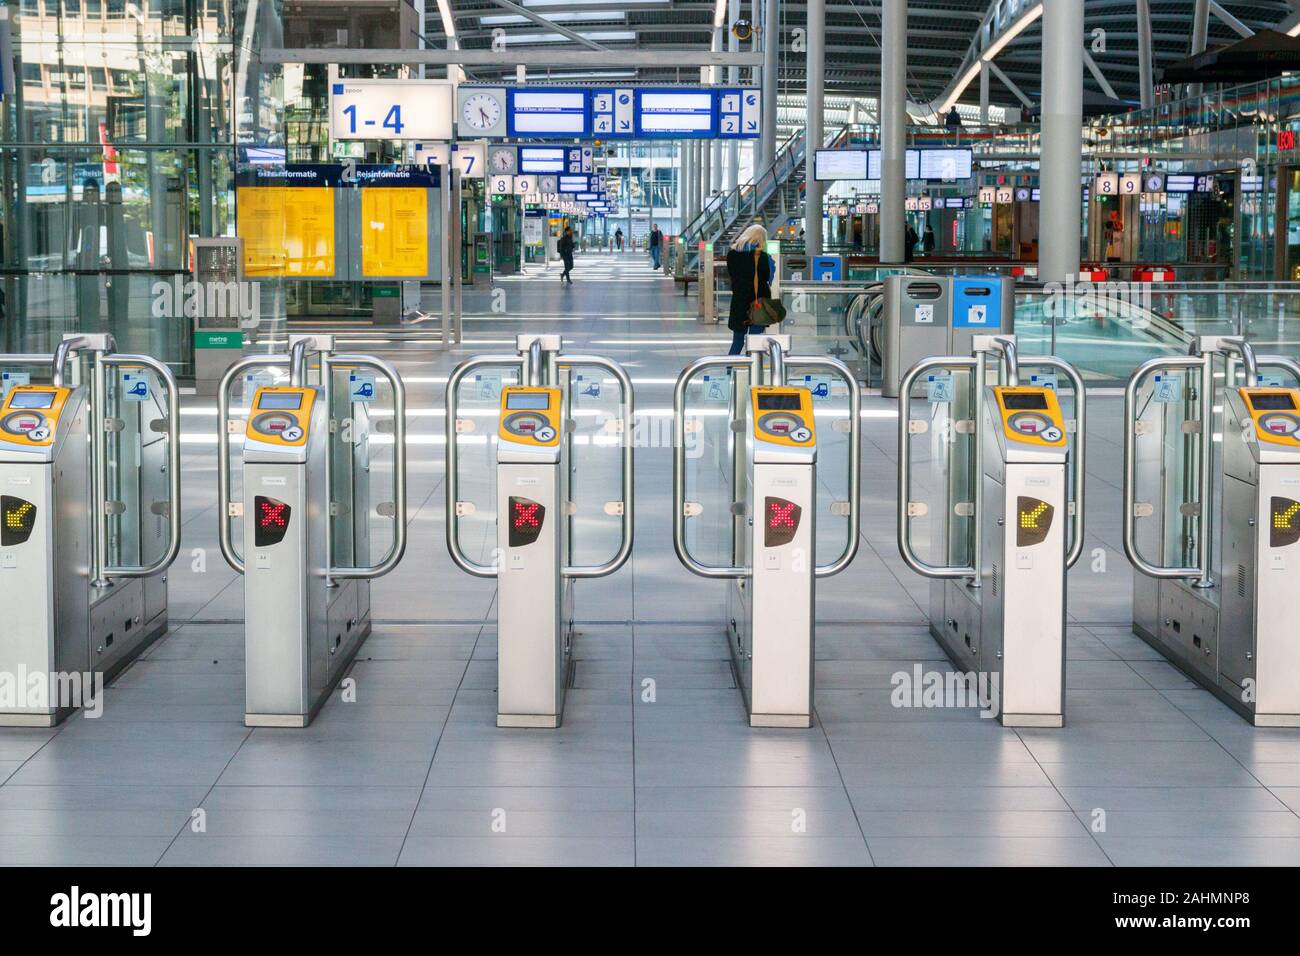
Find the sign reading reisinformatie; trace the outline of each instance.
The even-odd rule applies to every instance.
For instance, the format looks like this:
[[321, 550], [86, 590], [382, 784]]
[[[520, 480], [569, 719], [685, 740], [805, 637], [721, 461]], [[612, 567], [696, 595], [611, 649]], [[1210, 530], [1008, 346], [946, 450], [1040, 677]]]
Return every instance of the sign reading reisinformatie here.
[[444, 80], [403, 80], [349, 79], [330, 82], [330, 135], [333, 140], [449, 140], [453, 137], [454, 84]]

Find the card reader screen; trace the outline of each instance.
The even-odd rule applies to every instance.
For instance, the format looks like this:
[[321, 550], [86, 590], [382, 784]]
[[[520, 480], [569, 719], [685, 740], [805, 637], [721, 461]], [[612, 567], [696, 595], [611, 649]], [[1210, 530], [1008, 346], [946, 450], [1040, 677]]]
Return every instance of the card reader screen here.
[[1295, 410], [1296, 406], [1292, 395], [1286, 393], [1256, 394], [1250, 396], [1251, 403], [1255, 410], [1261, 411], [1272, 410]]
[[1048, 406], [1046, 396], [1043, 392], [1021, 393], [1009, 393], [1005, 392], [1001, 394], [1004, 407], [1008, 410], [1046, 410]]
[[796, 393], [760, 393], [757, 398], [757, 403], [759, 411], [798, 411], [802, 407], [800, 394]]
[[10, 409], [48, 409], [52, 407], [56, 393], [48, 391], [14, 391], [11, 396], [9, 403]]
[[302, 392], [274, 392], [262, 391], [258, 400], [258, 407], [264, 410], [300, 410], [302, 402]]
[[547, 410], [550, 402], [550, 394], [543, 392], [509, 392], [507, 396], [507, 410]]

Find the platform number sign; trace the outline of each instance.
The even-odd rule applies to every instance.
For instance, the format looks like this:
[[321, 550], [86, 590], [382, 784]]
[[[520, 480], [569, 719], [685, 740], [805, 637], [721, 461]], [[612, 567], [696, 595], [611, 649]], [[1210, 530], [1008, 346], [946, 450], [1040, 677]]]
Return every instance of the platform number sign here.
[[462, 178], [474, 178], [481, 179], [485, 178], [486, 154], [487, 146], [485, 142], [461, 142], [456, 144], [452, 155], [453, 161]]
[[333, 140], [450, 140], [453, 134], [454, 86], [445, 80], [392, 80], [348, 79], [330, 83], [330, 133]]

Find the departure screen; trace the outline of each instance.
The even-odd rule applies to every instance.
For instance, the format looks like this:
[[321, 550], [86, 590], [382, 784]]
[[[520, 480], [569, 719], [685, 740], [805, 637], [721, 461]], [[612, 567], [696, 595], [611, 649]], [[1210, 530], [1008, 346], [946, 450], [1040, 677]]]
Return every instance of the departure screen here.
[[757, 403], [759, 411], [798, 411], [802, 408], [801, 396], [797, 393], [759, 393]]
[[300, 410], [302, 403], [302, 392], [276, 392], [262, 391], [258, 400], [258, 407], [265, 410]]
[[5, 495], [0, 497], [0, 546], [8, 547], [24, 543], [28, 540], [34, 528], [37, 510], [33, 503], [17, 497]]
[[507, 396], [507, 402], [506, 406], [508, 410], [545, 410], [549, 408], [550, 396], [547, 392], [509, 392]]
[[48, 409], [52, 407], [56, 393], [48, 391], [15, 391], [11, 394], [9, 405], [10, 409]]
[[1255, 410], [1261, 411], [1282, 410], [1295, 410], [1295, 404], [1293, 396], [1287, 393], [1278, 393], [1260, 394], [1256, 393], [1250, 396], [1251, 403]]
[[1046, 410], [1049, 406], [1044, 392], [1018, 393], [1012, 393], [1004, 392], [1001, 397], [1005, 408], [1010, 411], [1029, 410]]

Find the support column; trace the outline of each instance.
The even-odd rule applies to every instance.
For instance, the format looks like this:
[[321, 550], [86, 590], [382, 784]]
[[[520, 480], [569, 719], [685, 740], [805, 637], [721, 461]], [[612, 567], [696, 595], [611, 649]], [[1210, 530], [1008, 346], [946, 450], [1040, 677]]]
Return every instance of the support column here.
[[984, 126], [989, 125], [990, 87], [989, 67], [988, 63], [981, 61], [979, 79], [980, 115], [980, 124]]
[[[1194, 56], [1205, 51], [1207, 47], [1209, 14], [1210, 10], [1209, 0], [1195, 0], [1193, 11], [1191, 43], [1190, 54]], [[1190, 95], [1199, 96], [1203, 91], [1203, 84], [1190, 84], [1188, 88]]]
[[808, 255], [820, 255], [822, 250], [822, 213], [823, 185], [813, 179], [814, 154], [824, 143], [825, 25], [825, 0], [807, 0], [806, 65], [806, 131], [805, 250]]
[[712, 194], [713, 184], [713, 161], [716, 143], [707, 141], [700, 141], [701, 160], [699, 181], [700, 203], [701, 212], [707, 204]]
[[1061, 281], [1079, 272], [1082, 224], [1081, 219], [1082, 91], [1084, 0], [1054, 0], [1044, 5], [1042, 33], [1042, 91], [1040, 182], [1041, 187], [1040, 226], [1039, 279], [1044, 282]]
[[1144, 110], [1154, 107], [1154, 94], [1152, 64], [1152, 29], [1149, 0], [1136, 0], [1137, 34], [1140, 97], [1140, 105]]
[[756, 166], [756, 172], [767, 169], [774, 161], [777, 144], [777, 112], [780, 36], [778, 0], [765, 0], [763, 23], [763, 41], [764, 63], [762, 74], [762, 133], [760, 158]]
[[906, 0], [882, 0], [881, 64], [881, 92], [878, 104], [881, 144], [880, 259], [883, 263], [902, 263], [905, 257], [905, 211], [906, 189], [905, 166], [906, 134], [906, 66], [907, 16]]
[[699, 215], [701, 208], [701, 178], [702, 150], [699, 140], [693, 140], [688, 143], [691, 153], [691, 175], [689, 185], [691, 201], [691, 216], [692, 220]]
[[690, 161], [689, 141], [683, 140], [678, 145], [678, 150], [675, 194], [677, 202], [678, 227], [671, 231], [680, 236], [686, 226], [690, 221], [688, 188]]
[[[726, 143], [726, 169], [724, 187], [728, 192], [735, 189], [738, 184], [739, 160], [739, 140], [732, 139]], [[741, 16], [741, 0], [729, 0], [727, 30], [728, 40], [728, 50], [733, 53], [739, 52], [740, 47], [739, 40], [730, 28]], [[727, 81], [733, 87], [740, 86], [740, 70], [738, 66], [729, 66], [727, 73]]]

